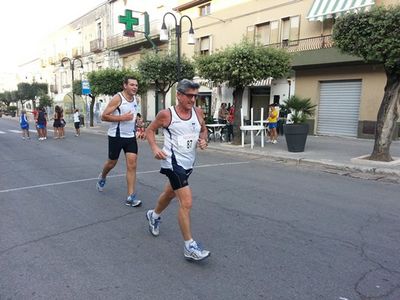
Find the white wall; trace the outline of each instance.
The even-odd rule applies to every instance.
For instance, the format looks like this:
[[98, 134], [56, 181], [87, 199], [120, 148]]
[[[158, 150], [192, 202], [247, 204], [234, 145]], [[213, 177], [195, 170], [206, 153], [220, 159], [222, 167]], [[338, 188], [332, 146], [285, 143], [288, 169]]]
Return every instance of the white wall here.
[[[289, 85], [287, 79], [281, 79], [277, 80], [273, 80], [271, 86], [271, 88], [270, 103], [274, 103], [273, 102], [274, 95], [279, 95], [280, 97], [280, 104], [281, 104], [288, 99], [289, 93]], [[295, 87], [295, 79], [291, 79], [290, 97], [294, 95]]]

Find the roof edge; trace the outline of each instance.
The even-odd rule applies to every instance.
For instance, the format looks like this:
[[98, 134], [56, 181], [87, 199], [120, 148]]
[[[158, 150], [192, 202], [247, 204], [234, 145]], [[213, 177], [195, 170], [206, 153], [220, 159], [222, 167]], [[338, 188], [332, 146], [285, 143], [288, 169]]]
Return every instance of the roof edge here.
[[172, 9], [175, 11], [180, 12], [186, 10], [195, 6], [203, 4], [209, 2], [211, 2], [211, 0], [193, 0], [191, 1], [186, 3], [178, 6]]

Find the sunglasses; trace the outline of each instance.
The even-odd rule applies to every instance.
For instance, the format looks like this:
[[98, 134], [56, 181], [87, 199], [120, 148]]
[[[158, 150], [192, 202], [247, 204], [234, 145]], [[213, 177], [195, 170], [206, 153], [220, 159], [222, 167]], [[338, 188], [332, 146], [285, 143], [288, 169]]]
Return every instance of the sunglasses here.
[[180, 93], [190, 98], [191, 99], [194, 97], [196, 100], [198, 98], [198, 94], [194, 94], [181, 92]]

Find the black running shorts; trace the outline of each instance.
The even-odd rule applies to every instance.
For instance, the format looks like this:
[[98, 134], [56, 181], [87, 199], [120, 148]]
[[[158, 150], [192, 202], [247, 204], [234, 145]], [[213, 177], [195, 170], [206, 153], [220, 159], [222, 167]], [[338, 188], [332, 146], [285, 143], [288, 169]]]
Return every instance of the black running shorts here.
[[186, 186], [188, 186], [188, 179], [193, 169], [186, 170], [182, 168], [174, 169], [174, 170], [163, 168], [161, 168], [160, 173], [165, 175], [167, 176], [169, 180], [173, 190], [177, 190]]
[[109, 148], [109, 159], [112, 160], [117, 160], [122, 149], [124, 150], [124, 153], [133, 153], [137, 154], [138, 152], [138, 147], [136, 137], [131, 138], [113, 137], [108, 136]]

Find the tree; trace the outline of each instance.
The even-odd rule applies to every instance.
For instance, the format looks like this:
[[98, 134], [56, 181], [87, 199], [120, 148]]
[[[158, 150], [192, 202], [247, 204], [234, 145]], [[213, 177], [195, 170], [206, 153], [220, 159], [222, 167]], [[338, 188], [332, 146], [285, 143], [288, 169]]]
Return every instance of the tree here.
[[129, 69], [118, 70], [114, 69], [104, 69], [102, 70], [94, 71], [89, 73], [88, 77], [91, 88], [91, 94], [88, 96], [91, 98], [90, 109], [90, 126], [93, 127], [94, 108], [96, 95], [108, 95], [112, 96], [122, 90], [123, 86], [122, 82], [125, 76], [132, 76], [138, 79], [139, 87], [138, 94], [144, 93], [147, 88], [147, 84], [142, 78], [139, 72]]
[[[177, 81], [177, 53], [157, 53], [153, 52], [148, 52], [143, 56], [141, 58], [138, 63], [138, 69], [140, 73], [146, 81], [154, 83], [156, 91], [162, 95], [163, 108], [165, 108], [165, 103], [166, 95], [170, 89]], [[185, 56], [181, 56], [181, 78], [192, 79], [195, 74], [194, 65]]]
[[234, 144], [240, 144], [240, 110], [242, 106], [242, 98], [245, 87], [259, 80], [265, 79], [269, 77], [278, 78], [286, 76], [290, 69], [290, 55], [286, 52], [282, 50], [255, 45], [245, 40], [240, 43], [232, 46], [208, 56], [200, 56], [196, 57], [196, 65], [200, 76], [204, 78], [219, 84], [226, 82], [230, 87], [234, 88], [233, 96], [235, 108], [235, 114], [233, 127], [234, 135]]
[[382, 7], [376, 7], [368, 11], [360, 12], [356, 14], [348, 14], [338, 20], [335, 25], [333, 31], [333, 38], [336, 46], [343, 52], [358, 56], [368, 63], [382, 63], [386, 74], [387, 80], [384, 91], [384, 95], [377, 116], [374, 149], [369, 159], [380, 161], [391, 161], [390, 148], [398, 117], [398, 104], [400, 100], [400, 45], [398, 38], [400, 35], [400, 6], [393, 6], [388, 8]]
[[5, 92], [0, 94], [0, 101], [4, 103], [7, 107], [7, 109], [10, 105], [12, 101], [13, 103], [12, 95], [10, 91], [5, 91]]
[[39, 107], [51, 107], [53, 104], [53, 99], [47, 94], [43, 93], [39, 95]]
[[46, 83], [41, 83], [33, 82], [32, 84], [24, 82], [22, 82], [17, 84], [18, 92], [18, 98], [22, 106], [26, 101], [31, 100], [33, 100], [33, 105], [35, 109], [36, 102], [34, 100], [38, 97], [44, 94], [47, 94], [48, 90], [48, 84]]

